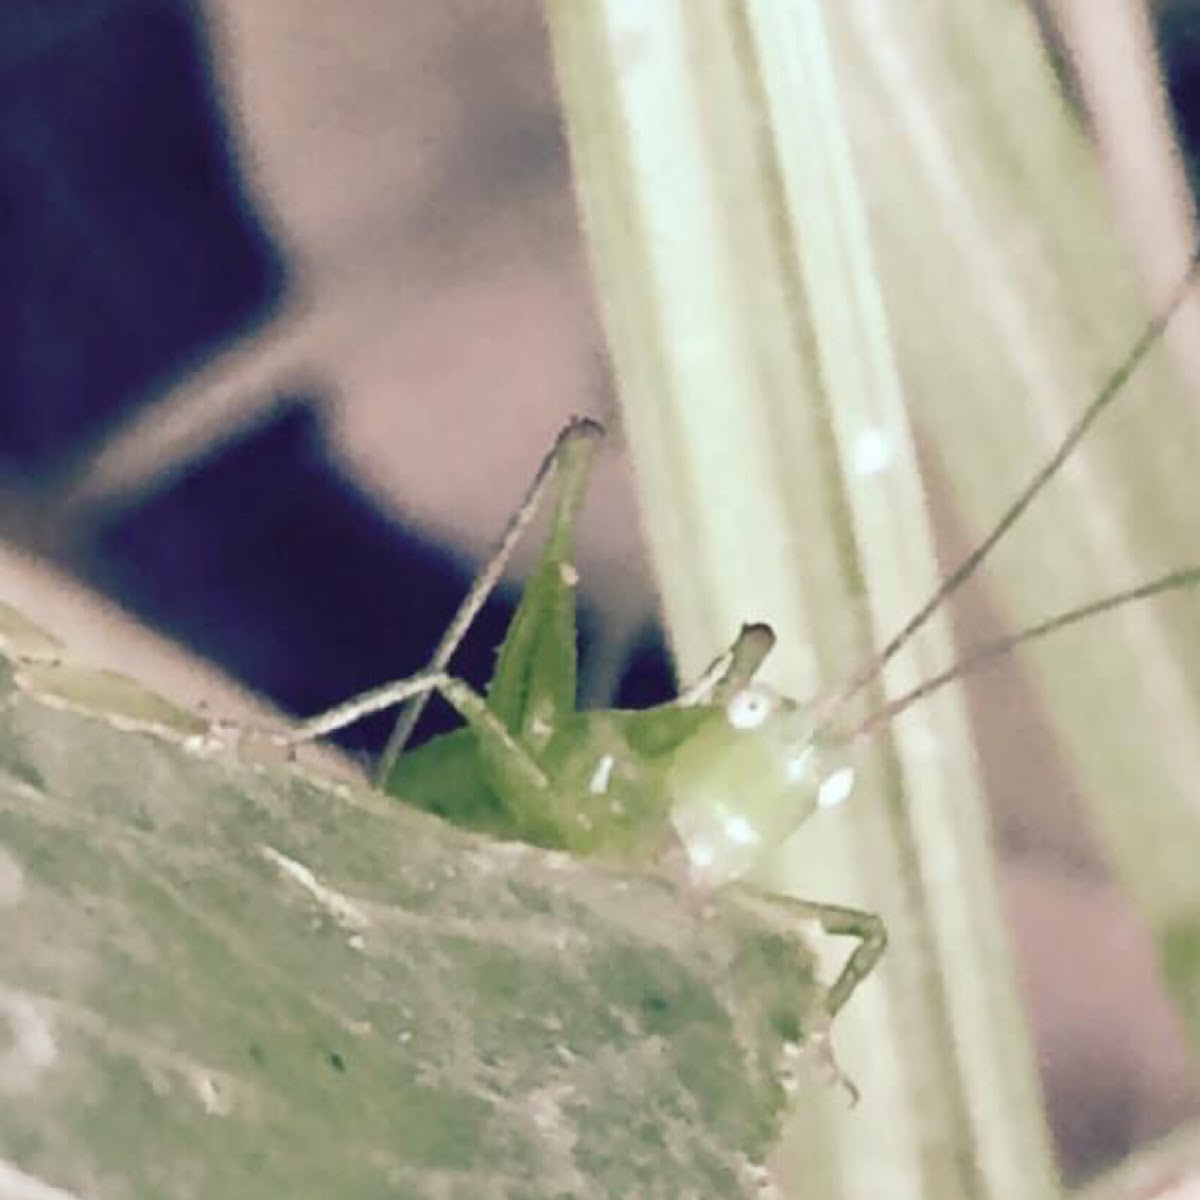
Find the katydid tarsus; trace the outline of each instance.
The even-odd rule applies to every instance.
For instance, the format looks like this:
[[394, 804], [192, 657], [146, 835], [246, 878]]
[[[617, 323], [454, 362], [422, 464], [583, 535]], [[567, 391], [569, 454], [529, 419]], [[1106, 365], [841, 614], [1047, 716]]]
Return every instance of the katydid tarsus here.
[[[1060, 467], [1097, 417], [1120, 393], [1180, 306], [1200, 268], [1194, 259], [1176, 294], [990, 532], [886, 646], [840, 687], [808, 704], [799, 704], [754, 679], [775, 640], [769, 626], [747, 623], [730, 648], [672, 702], [642, 711], [577, 712], [574, 535], [590, 466], [604, 430], [594, 421], [576, 418], [560, 434], [498, 548], [462, 605], [425, 672], [369, 691], [295, 727], [289, 742], [313, 740], [390, 706], [409, 704], [382, 759], [378, 783], [388, 792], [496, 836], [575, 853], [670, 865], [706, 891], [737, 885], [815, 811], [844, 801], [854, 785], [849, 759], [855, 744], [883, 721], [964, 672], [1015, 647], [1120, 605], [1200, 582], [1200, 567], [1186, 568], [1047, 620], [1021, 633], [980, 646], [950, 668], [847, 729], [847, 709], [950, 594], [972, 574]], [[556, 488], [549, 532], [507, 633], [486, 696], [446, 672], [451, 656], [541, 503]], [[834, 1018], [878, 962], [887, 941], [881, 918], [865, 911], [783, 897], [770, 897], [796, 915], [857, 943], [826, 995], [827, 1015]], [[406, 754], [402, 750], [421, 707], [436, 692], [456, 710], [465, 726]]]

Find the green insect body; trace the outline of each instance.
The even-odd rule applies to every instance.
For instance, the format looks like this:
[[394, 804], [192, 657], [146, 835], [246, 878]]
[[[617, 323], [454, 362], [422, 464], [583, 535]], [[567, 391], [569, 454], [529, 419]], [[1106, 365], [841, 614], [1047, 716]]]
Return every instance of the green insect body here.
[[[486, 697], [444, 672], [456, 639], [445, 640], [428, 671], [359, 696], [299, 726], [292, 735], [297, 742], [319, 737], [382, 708], [439, 694], [457, 710], [465, 726], [410, 752], [385, 756], [379, 784], [391, 795], [493, 836], [610, 860], [664, 864], [706, 891], [737, 883], [818, 809], [846, 798], [852, 783], [851, 769], [814, 734], [813, 713], [753, 679], [775, 641], [764, 625], [745, 625], [732, 647], [674, 702], [644, 710], [576, 711], [576, 618], [574, 533], [592, 459], [603, 431], [594, 421], [577, 419], [560, 436], [513, 525], [523, 529], [525, 511], [538, 503], [551, 482], [558, 486], [549, 533], [507, 633]], [[830, 934], [851, 936], [859, 942], [828, 994], [829, 1014], [834, 1015], [883, 952], [885, 936], [880, 918], [864, 912], [772, 896], [800, 917], [814, 919]], [[490, 570], [472, 592], [453, 628], [463, 630], [498, 573]]]
[[[761, 626], [747, 626], [733, 650], [716, 664], [692, 698], [642, 711], [575, 712], [575, 597], [572, 535], [599, 426], [581, 420], [564, 431], [552, 455], [561, 484], [553, 525], [502, 648], [485, 703], [515, 747], [464, 712], [469, 726], [398, 758], [383, 782], [386, 791], [488, 832], [582, 855], [650, 861], [681, 845], [690, 877], [701, 886], [718, 887], [746, 875], [764, 853], [776, 847], [833, 792], [845, 793], [846, 768], [828, 778], [812, 741], [812, 723], [801, 707], [749, 679], [771, 645], [770, 633]], [[541, 774], [538, 781], [513, 766], [521, 756]]]
[[[639, 712], [572, 713], [548, 723], [553, 731], [534, 754], [549, 783], [532, 804], [510, 798], [503, 765], [491, 767], [470, 729], [443, 736], [402, 757], [385, 782], [386, 791], [480, 830], [579, 855], [648, 860], [668, 850], [673, 836], [683, 845], [693, 880], [711, 889], [747, 875], [761, 855], [778, 845], [818, 808], [848, 795], [849, 767], [823, 771], [802, 709], [763, 685], [750, 684], [721, 704], [658, 708]], [[483, 794], [484, 804], [460, 801], [471, 792]]]

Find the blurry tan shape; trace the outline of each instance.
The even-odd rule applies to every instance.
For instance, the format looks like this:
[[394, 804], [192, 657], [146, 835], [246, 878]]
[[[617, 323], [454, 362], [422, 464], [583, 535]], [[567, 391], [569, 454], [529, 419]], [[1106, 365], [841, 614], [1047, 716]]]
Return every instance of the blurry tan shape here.
[[[382, 504], [473, 558], [483, 557], [541, 454], [570, 415], [603, 409], [608, 385], [536, 5], [475, 6], [476, 11], [365, 0], [333, 7], [316, 1], [244, 5], [207, 0], [216, 68], [250, 192], [287, 252], [294, 283], [282, 310], [266, 327], [219, 354], [112, 437], [70, 492], [76, 505], [126, 503], [267, 415], [281, 393], [320, 395], [335, 450]], [[614, 609], [623, 628], [644, 622], [652, 608], [631, 492], [619, 453], [602, 462], [579, 542], [584, 587]], [[518, 576], [532, 559], [526, 550], [513, 565]]]
[[[602, 348], [577, 228], [565, 150], [559, 139], [557, 105], [536, 4], [433, 6], [366, 0], [331, 7], [319, 1], [251, 4], [207, 0], [221, 51], [218, 62], [254, 192], [296, 262], [307, 315], [288, 318], [284, 357], [331, 395], [330, 419], [336, 443], [367, 484], [407, 519], [480, 558], [492, 541], [540, 455], [570, 414], [596, 411], [607, 390]], [[624, 597], [636, 586], [639, 612], [650, 608], [631, 495], [618, 467], [601, 465], [579, 552], [585, 586]], [[269, 347], [282, 369], [276, 338]]]

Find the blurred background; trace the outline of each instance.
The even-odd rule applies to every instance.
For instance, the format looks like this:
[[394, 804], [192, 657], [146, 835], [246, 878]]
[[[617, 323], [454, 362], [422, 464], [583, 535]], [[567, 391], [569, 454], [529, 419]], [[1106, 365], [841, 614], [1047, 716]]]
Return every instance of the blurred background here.
[[[343, 0], [61, 0], [53, 5], [11, 0], [0, 9], [0, 524], [10, 551], [0, 562], [0, 598], [60, 627], [67, 639], [187, 700], [221, 712], [234, 702], [196, 664], [202, 659], [289, 712], [311, 713], [373, 684], [420, 668], [557, 431], [572, 412], [614, 418], [603, 333], [593, 306], [545, 34], [534, 0]], [[1195, 1112], [1180, 1038], [1155, 980], [1151, 949], [1073, 813], [1072, 788], [1014, 661], [971, 682], [1020, 960], [1064, 1165], [1076, 1179]], [[1067, 91], [1113, 168], [1115, 210], [1130, 230], [1144, 190], [1161, 186], [1152, 169], [1121, 173], [1149, 133], [1129, 100], [1163, 84], [1193, 178], [1200, 127], [1200, 1], [1050, 0], [1032, 12]], [[601, 462], [580, 549], [587, 699], [640, 705], [668, 695], [672, 680], [617, 429]], [[514, 600], [510, 586], [490, 603], [457, 662], [464, 677], [485, 681]], [[963, 639], [976, 640], [1000, 628], [983, 588], [956, 613]], [[184, 650], [176, 655], [89, 599], [75, 602], [77, 580]], [[347, 730], [347, 748], [365, 757], [387, 734], [385, 720]], [[948, 560], [963, 549], [947, 514], [941, 531]], [[1158, 268], [1134, 236], [1130, 249], [1151, 279]], [[434, 709], [422, 727], [426, 735], [449, 719]]]

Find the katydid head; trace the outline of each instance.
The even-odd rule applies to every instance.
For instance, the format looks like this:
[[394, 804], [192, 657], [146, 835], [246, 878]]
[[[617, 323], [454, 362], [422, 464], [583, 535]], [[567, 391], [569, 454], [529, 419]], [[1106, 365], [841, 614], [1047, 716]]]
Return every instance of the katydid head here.
[[667, 781], [673, 800], [671, 820], [685, 851], [693, 880], [706, 887], [717, 887], [746, 875], [763, 856], [777, 847], [819, 808], [834, 807], [848, 797], [855, 781], [852, 767], [838, 754], [835, 744], [816, 737], [812, 710], [787, 698], [764, 684], [748, 683], [712, 709], [712, 716], [675, 750]]

